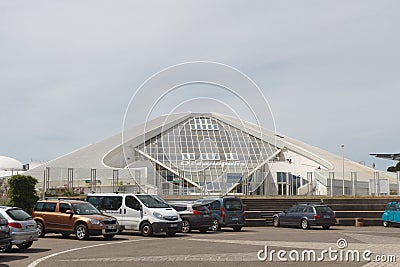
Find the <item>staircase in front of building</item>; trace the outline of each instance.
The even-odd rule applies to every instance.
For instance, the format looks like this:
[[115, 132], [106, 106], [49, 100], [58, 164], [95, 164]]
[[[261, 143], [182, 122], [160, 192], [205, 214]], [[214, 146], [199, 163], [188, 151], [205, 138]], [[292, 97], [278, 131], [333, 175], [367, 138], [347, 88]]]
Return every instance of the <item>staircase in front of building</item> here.
[[293, 205], [300, 203], [323, 203], [329, 206], [334, 210], [339, 225], [348, 226], [354, 226], [357, 218], [361, 218], [365, 226], [382, 225], [381, 217], [387, 203], [391, 201], [400, 201], [392, 197], [348, 198], [335, 197], [329, 198], [320, 196], [316, 197], [279, 197], [257, 198], [243, 198], [243, 202], [245, 206], [246, 214], [246, 222], [247, 226], [272, 226], [272, 218], [274, 214], [286, 210]]

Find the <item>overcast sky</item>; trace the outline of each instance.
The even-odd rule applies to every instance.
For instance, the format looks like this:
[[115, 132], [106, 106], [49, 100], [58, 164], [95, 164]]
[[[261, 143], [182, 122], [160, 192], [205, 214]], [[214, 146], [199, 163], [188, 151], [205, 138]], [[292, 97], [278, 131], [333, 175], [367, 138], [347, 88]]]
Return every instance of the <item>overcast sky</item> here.
[[[101, 140], [121, 131], [125, 110], [136, 89], [153, 74], [171, 65], [194, 60], [216, 61], [237, 68], [256, 82], [269, 102], [278, 132], [340, 155], [341, 144], [345, 145], [345, 157], [358, 162], [364, 161], [369, 166], [375, 161], [379, 169], [385, 169], [396, 162], [375, 159], [367, 154], [374, 152], [400, 152], [400, 126], [398, 122], [400, 93], [400, 1], [392, 1], [160, 1], [12, 1], [0, 0], [0, 130], [0, 155], [13, 157], [25, 163], [31, 160], [50, 160], [87, 145]], [[167, 103], [165, 113], [173, 110]]]

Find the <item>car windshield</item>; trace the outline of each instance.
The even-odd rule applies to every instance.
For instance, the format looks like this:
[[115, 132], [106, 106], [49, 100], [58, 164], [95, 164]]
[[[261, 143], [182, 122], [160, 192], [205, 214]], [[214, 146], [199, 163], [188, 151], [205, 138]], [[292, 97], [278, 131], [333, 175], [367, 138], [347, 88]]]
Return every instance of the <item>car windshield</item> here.
[[71, 205], [75, 214], [84, 215], [89, 215], [100, 214], [102, 213], [91, 204], [89, 203], [76, 203]]
[[333, 211], [330, 207], [326, 206], [316, 206], [315, 208], [318, 214], [319, 213], [333, 213]]
[[30, 220], [33, 218], [30, 215], [23, 210], [21, 209], [10, 209], [5, 212], [14, 220], [17, 221], [23, 221]]
[[242, 210], [242, 205], [240, 200], [238, 199], [227, 199], [224, 201], [225, 203], [226, 210], [231, 211], [237, 211]]
[[137, 196], [144, 205], [149, 208], [170, 208], [169, 204], [168, 204], [161, 198], [157, 196], [149, 195], [137, 195]]

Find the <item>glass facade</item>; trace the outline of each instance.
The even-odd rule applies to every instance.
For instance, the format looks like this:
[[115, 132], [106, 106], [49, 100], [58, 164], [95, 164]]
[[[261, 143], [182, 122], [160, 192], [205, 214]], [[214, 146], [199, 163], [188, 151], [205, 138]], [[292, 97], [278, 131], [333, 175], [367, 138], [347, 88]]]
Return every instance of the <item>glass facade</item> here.
[[[243, 178], [248, 176], [247, 183], [252, 192], [264, 181], [269, 169], [266, 161], [277, 149], [273, 146], [235, 127], [211, 117], [192, 117], [170, 129], [165, 129], [162, 133], [135, 148], [141, 153], [136, 152], [136, 158], [145, 158], [152, 159], [156, 164], [157, 172], [166, 180], [183, 186], [190, 187], [197, 185], [205, 191], [212, 192], [225, 192], [237, 183], [241, 183]], [[185, 184], [184, 179], [193, 182]]]

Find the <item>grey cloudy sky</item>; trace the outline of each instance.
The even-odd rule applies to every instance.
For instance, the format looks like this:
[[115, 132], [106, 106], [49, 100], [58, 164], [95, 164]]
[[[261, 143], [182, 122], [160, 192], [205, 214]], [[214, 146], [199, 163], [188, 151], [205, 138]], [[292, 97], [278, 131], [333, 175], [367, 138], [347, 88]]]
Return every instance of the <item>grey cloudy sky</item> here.
[[[194, 60], [216, 61], [239, 69], [254, 80], [267, 98], [273, 112], [278, 132], [322, 148], [340, 155], [340, 145], [345, 143], [345, 157], [369, 165], [374, 161], [381, 170], [394, 163], [375, 159], [367, 154], [374, 152], [400, 152], [398, 114], [398, 102], [400, 98], [400, 33], [399, 1], [174, 1], [12, 1], [0, 0], [0, 76], [1, 106], [0, 155], [15, 157], [24, 163], [33, 160], [49, 160], [108, 137], [121, 131], [124, 114], [130, 99], [138, 87], [153, 74], [171, 65]], [[174, 108], [166, 106], [166, 113]]]

